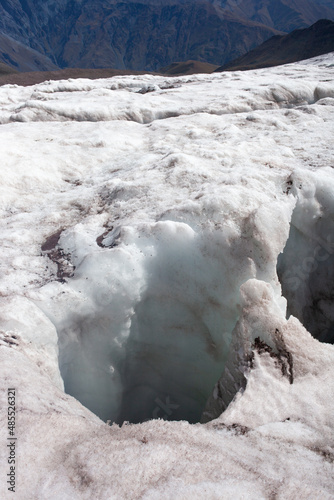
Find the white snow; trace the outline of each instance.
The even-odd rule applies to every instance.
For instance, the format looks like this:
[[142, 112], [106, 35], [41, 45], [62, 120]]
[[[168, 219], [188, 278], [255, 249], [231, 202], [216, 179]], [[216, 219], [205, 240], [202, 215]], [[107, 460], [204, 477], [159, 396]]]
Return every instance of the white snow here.
[[173, 78], [145, 75], [96, 80], [48, 82], [25, 88], [11, 85], [0, 87], [1, 203], [0, 357], [1, 365], [0, 497], [7, 499], [14, 494], [7, 489], [7, 387], [16, 387], [17, 443], [16, 497], [20, 499], [293, 499], [333, 498], [334, 346], [317, 341], [333, 342], [334, 133], [334, 53], [301, 63], [262, 70]]

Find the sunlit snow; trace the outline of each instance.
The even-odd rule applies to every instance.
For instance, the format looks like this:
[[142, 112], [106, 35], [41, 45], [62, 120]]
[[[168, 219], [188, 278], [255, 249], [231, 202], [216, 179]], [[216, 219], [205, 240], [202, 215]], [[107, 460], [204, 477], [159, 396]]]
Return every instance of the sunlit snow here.
[[151, 75], [48, 82], [25, 88], [12, 85], [0, 86], [1, 206], [0, 356], [1, 360], [1, 498], [13, 498], [7, 488], [7, 387], [17, 388], [17, 499], [26, 499], [291, 499], [334, 499], [334, 346], [334, 154], [334, 53], [297, 64], [261, 70], [170, 78]]

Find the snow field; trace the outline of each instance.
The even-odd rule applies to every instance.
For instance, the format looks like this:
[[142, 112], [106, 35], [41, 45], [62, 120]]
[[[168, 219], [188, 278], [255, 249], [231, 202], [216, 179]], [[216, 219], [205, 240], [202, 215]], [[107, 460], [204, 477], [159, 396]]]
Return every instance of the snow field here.
[[[263, 70], [168, 79], [150, 76], [45, 83], [25, 88], [6, 86], [0, 88], [1, 197], [1, 333], [0, 337], [2, 440], [6, 440], [5, 398], [8, 385], [18, 387], [17, 419], [19, 444], [18, 499], [259, 498], [296, 499], [333, 498], [333, 345], [318, 342], [332, 340], [333, 142], [334, 87], [332, 54], [302, 63]], [[1, 440], [0, 454], [6, 465], [5, 447]], [[4, 484], [2, 498], [9, 498]], [[102, 421], [117, 422], [110, 427]]]

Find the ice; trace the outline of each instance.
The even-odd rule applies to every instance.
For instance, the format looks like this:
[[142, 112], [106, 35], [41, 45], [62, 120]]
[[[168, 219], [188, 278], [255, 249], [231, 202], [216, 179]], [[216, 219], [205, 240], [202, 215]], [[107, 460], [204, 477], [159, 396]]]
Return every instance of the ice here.
[[[277, 216], [278, 206], [262, 196], [257, 211], [254, 206], [255, 199], [250, 200], [251, 215], [247, 206], [241, 229], [220, 225], [216, 228], [197, 227], [195, 214], [201, 210], [194, 202], [193, 228], [183, 222], [168, 220], [114, 229], [107, 233], [101, 243], [106, 248], [98, 248], [94, 239], [90, 240], [81, 224], [60, 236], [59, 244], [66, 255], [70, 255], [76, 271], [68, 286], [49, 284], [36, 294], [36, 302], [56, 326], [59, 335], [60, 367], [67, 391], [105, 420], [139, 422], [151, 417], [156, 411], [157, 399], [163, 401], [172, 394], [176, 408], [172, 418], [198, 422], [206, 401], [223, 368], [231, 340], [231, 333], [238, 317], [239, 289], [242, 283], [250, 277], [268, 277], [279, 295], [280, 291], [275, 273], [277, 255], [283, 248], [288, 234], [280, 228], [273, 229], [267, 221], [277, 219], [288, 228], [291, 209], [289, 202], [285, 212]], [[212, 218], [218, 220], [218, 211], [222, 209], [222, 201], [218, 199], [217, 204], [211, 202]], [[269, 243], [261, 246], [261, 241], [268, 241], [276, 230], [277, 236]], [[45, 290], [48, 301], [44, 301]]]
[[293, 213], [289, 237], [283, 253], [278, 258], [278, 271], [282, 285], [283, 293], [288, 299], [288, 313], [298, 317], [314, 336], [325, 342], [334, 343], [334, 320], [332, 303], [333, 291], [333, 255], [334, 251], [333, 240], [333, 185], [331, 177], [331, 168], [322, 168], [322, 173], [318, 175], [312, 172], [302, 176], [298, 175], [291, 177], [291, 188], [295, 191], [298, 201]]
[[[255, 280], [248, 280], [241, 288], [243, 312], [233, 332], [233, 347], [223, 375], [219, 381], [204, 413], [204, 419], [218, 417], [218, 421], [231, 426], [234, 422], [247, 426], [251, 423], [252, 427], [262, 425], [276, 421], [298, 421], [309, 427], [314, 427], [314, 431], [319, 433], [318, 437], [324, 446], [332, 431], [327, 414], [322, 412], [319, 408], [332, 404], [325, 402], [329, 391], [333, 390], [332, 382], [328, 378], [328, 372], [334, 352], [334, 346], [325, 347], [315, 340], [302, 326], [297, 319], [291, 316], [289, 320], [282, 319], [281, 311], [269, 285]], [[237, 397], [234, 404], [227, 408], [232, 398], [241, 387], [244, 391], [242, 397]], [[310, 380], [316, 375], [317, 382], [313, 385]], [[323, 361], [318, 365], [317, 360], [323, 356]], [[253, 404], [248, 404], [249, 397]], [[234, 394], [230, 393], [233, 386]], [[224, 408], [228, 409], [222, 414]], [[272, 378], [276, 379], [274, 384]]]
[[[248, 78], [248, 72], [216, 73], [210, 76], [210, 86], [207, 85], [207, 77], [202, 75], [187, 77], [168, 78], [149, 75], [139, 76], [117, 77], [93, 81], [85, 79], [42, 83], [26, 89], [14, 96], [12, 90], [16, 86], [3, 86], [0, 92], [0, 102], [4, 103], [0, 116], [0, 123], [39, 121], [90, 121], [95, 122], [115, 120], [128, 120], [140, 123], [150, 123], [156, 120], [179, 116], [203, 113], [218, 114], [242, 113], [257, 110], [277, 109], [305, 104], [311, 104], [320, 100], [334, 97], [333, 83], [314, 79], [307, 66], [299, 65], [298, 79], [288, 78], [287, 71], [279, 67], [273, 70], [267, 76], [267, 70], [257, 70], [253, 72], [251, 83]], [[200, 99], [194, 98], [194, 90], [200, 95]]]
[[333, 365], [334, 357], [333, 336], [333, 124], [334, 112], [333, 53], [304, 62], [262, 70], [171, 78], [148, 75], [116, 77], [109, 79], [48, 82], [25, 88], [7, 85], [0, 88], [0, 141], [1, 147], [0, 192], [1, 228], [0, 335], [1, 379], [1, 498], [9, 498], [6, 488], [7, 387], [17, 387], [17, 417], [18, 461], [17, 498], [59, 499], [250, 498], [333, 498]]

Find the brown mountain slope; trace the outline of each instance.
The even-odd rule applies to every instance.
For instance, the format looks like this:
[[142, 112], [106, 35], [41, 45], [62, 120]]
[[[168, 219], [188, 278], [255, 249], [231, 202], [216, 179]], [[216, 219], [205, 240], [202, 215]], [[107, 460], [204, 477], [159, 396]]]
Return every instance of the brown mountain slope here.
[[0, 78], [2, 75], [17, 74], [18, 72], [16, 70], [9, 66], [5, 64], [1, 63], [0, 64]]
[[217, 70], [217, 65], [213, 65], [211, 64], [198, 61], [189, 60], [184, 62], [176, 62], [169, 65], [163, 68], [159, 68], [159, 73], [170, 76], [187, 75], [199, 73], [212, 73], [216, 68]]
[[290, 63], [306, 59], [334, 51], [334, 22], [327, 20], [321, 20], [308, 28], [300, 30], [296, 30], [289, 34], [284, 36], [274, 36], [256, 48], [241, 57], [234, 60], [227, 64], [222, 66], [215, 70], [217, 72], [223, 71], [244, 70], [260, 68]]
[[1, 63], [0, 66], [0, 85], [10, 84], [14, 84], [22, 86], [27, 86], [37, 84], [49, 80], [66, 80], [70, 78], [85, 78], [92, 79], [107, 78], [120, 75], [140, 74], [144, 74], [148, 72], [141, 72], [126, 70], [117, 70], [109, 68], [101, 69], [89, 69], [71, 68], [55, 71], [16, 72], [8, 74], [1, 74]]

